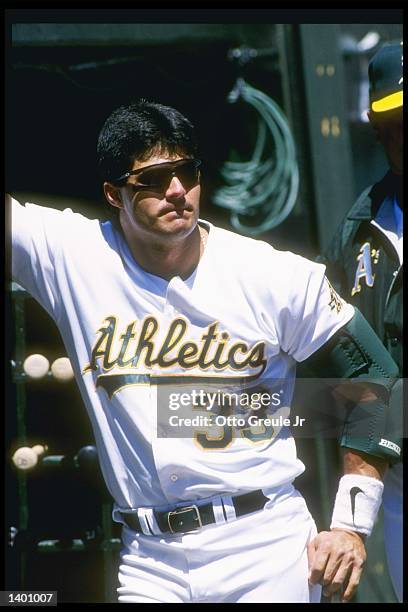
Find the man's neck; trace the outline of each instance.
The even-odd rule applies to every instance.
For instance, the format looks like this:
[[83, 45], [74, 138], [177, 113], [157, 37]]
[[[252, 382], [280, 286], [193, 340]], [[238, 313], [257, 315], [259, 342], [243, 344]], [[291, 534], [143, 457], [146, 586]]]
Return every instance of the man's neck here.
[[125, 237], [133, 256], [139, 265], [149, 273], [163, 278], [169, 280], [175, 276], [185, 279], [189, 277], [196, 267], [204, 251], [205, 243], [205, 236], [207, 232], [197, 225], [191, 234], [184, 238], [152, 242], [151, 237], [147, 240], [139, 239], [136, 241], [125, 233]]

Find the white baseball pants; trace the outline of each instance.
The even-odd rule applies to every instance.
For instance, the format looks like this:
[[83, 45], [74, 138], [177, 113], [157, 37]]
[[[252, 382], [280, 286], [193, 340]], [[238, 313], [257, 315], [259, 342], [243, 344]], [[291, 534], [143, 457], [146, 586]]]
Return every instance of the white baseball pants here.
[[319, 603], [322, 589], [319, 585], [311, 587], [308, 583], [307, 543], [317, 534], [315, 524], [300, 493], [291, 486], [289, 495], [283, 495], [269, 501], [264, 509], [228, 522], [220, 516], [220, 522], [204, 527], [200, 531], [178, 536], [149, 536], [135, 533], [124, 525], [122, 534], [123, 544], [119, 574], [118, 600], [122, 603], [276, 603], [280, 602], [307, 603]]

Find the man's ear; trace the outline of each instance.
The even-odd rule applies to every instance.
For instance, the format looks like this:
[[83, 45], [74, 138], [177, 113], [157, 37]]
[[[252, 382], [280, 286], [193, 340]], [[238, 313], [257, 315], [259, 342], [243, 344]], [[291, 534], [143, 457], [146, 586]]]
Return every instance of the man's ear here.
[[103, 187], [104, 192], [106, 199], [110, 205], [119, 208], [123, 208], [122, 198], [121, 197], [120, 188], [116, 187], [108, 182], [104, 182]]

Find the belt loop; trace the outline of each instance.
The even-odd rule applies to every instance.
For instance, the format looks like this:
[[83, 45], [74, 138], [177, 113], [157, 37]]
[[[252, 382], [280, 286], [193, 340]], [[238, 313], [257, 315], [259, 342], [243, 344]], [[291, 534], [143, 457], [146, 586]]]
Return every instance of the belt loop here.
[[223, 504], [220, 496], [218, 496], [214, 498], [212, 502], [213, 506], [213, 511], [216, 524], [221, 524], [226, 523], [226, 520], [223, 509]]
[[148, 519], [148, 515], [151, 514], [147, 508], [139, 508], [137, 511], [137, 515], [139, 519], [142, 530], [145, 535], [149, 535], [149, 536], [153, 535], [153, 531], [150, 527]]
[[148, 519], [148, 524], [154, 536], [155, 535], [163, 535], [163, 533], [160, 528], [157, 521], [154, 510], [153, 508], [149, 508], [146, 514], [147, 521]]
[[223, 504], [227, 522], [231, 522], [236, 520], [236, 515], [235, 508], [233, 504], [232, 497], [230, 496], [222, 496], [221, 499]]

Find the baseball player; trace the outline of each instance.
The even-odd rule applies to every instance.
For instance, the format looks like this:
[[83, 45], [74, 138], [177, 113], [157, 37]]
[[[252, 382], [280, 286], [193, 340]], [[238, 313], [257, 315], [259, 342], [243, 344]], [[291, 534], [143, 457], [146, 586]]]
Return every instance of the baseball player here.
[[[345, 353], [359, 347], [350, 371], [358, 391], [354, 408], [384, 413], [396, 366], [359, 312], [340, 298], [325, 278], [325, 267], [288, 252], [280, 252], [268, 244], [232, 233], [199, 218], [200, 168], [192, 124], [175, 109], [143, 100], [113, 112], [103, 126], [98, 139], [98, 158], [106, 200], [115, 216], [108, 221], [91, 220], [69, 209], [60, 211], [12, 199], [13, 278], [38, 300], [58, 325], [92, 424], [103, 474], [114, 500], [113, 519], [123, 524], [118, 594], [120, 602], [209, 603], [264, 602], [319, 602], [322, 583], [329, 594], [342, 590], [342, 599], [347, 602], [355, 592], [365, 559], [364, 539], [371, 531], [381, 499], [385, 459], [350, 449], [345, 454], [345, 475], [341, 479], [330, 530], [317, 535], [315, 524], [293, 481], [306, 468], [297, 458], [295, 444], [288, 423], [296, 364], [326, 349], [325, 363], [340, 379], [344, 374]], [[239, 422], [217, 420], [223, 408], [218, 397], [218, 414], [208, 386], [222, 396], [223, 388], [261, 389], [271, 401], [278, 399], [275, 418], [251, 423], [247, 413]], [[161, 427], [178, 421], [184, 397], [203, 419], [188, 429], [189, 435], [160, 435]], [[376, 385], [358, 384], [360, 373], [378, 376], [379, 368], [386, 378]], [[347, 424], [351, 436], [362, 420], [351, 411]], [[285, 382], [276, 392], [275, 381]], [[371, 435], [368, 445], [377, 443]]]
[[[370, 101], [369, 119], [386, 154], [390, 168], [381, 180], [365, 189], [347, 215], [327, 253], [319, 260], [327, 264], [327, 274], [341, 295], [347, 296], [351, 303], [359, 308], [382, 340], [399, 367], [402, 377], [403, 275], [403, 215], [402, 211], [403, 143], [403, 128], [402, 124], [403, 98], [402, 44], [386, 44], [378, 50], [369, 63]], [[402, 602], [402, 461], [391, 466], [385, 478], [384, 501], [384, 518], [385, 544], [390, 574], [397, 598]]]

